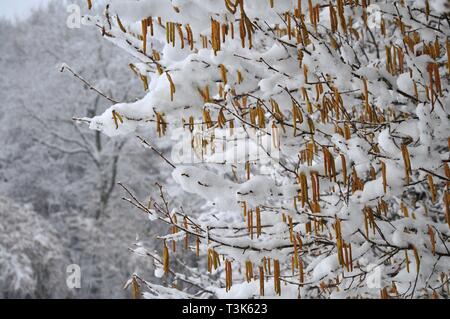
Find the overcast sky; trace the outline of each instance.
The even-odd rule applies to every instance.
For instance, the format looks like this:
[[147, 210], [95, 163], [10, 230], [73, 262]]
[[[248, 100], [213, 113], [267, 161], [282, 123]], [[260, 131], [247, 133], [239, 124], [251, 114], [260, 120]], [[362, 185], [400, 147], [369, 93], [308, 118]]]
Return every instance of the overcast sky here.
[[47, 0], [0, 0], [0, 16], [5, 17], [11, 20], [13, 20], [16, 18], [22, 19], [27, 17], [30, 13], [32, 9], [37, 7], [49, 1]]

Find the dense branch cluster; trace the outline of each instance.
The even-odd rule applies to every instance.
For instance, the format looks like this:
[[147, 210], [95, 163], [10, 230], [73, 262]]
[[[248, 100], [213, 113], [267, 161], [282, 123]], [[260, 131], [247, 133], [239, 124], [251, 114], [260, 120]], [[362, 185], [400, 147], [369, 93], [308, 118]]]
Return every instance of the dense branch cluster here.
[[[292, 297], [380, 297], [385, 298], [448, 297], [450, 272], [449, 117], [450, 23], [446, 1], [304, 0], [155, 0], [139, 1], [109, 0], [102, 17], [90, 18], [90, 22], [100, 28], [105, 38], [128, 51], [135, 60], [129, 67], [141, 80], [147, 95], [135, 103], [117, 103], [102, 114], [87, 120], [91, 127], [111, 136], [129, 134], [142, 127], [155, 127], [159, 135], [171, 134], [176, 143], [171, 159], [167, 158], [142, 137], [142, 142], [162, 156], [181, 190], [203, 197], [207, 209], [201, 215], [173, 206], [160, 186], [159, 194], [147, 204], [142, 202], [123, 184], [129, 202], [151, 218], [170, 226], [170, 234], [161, 237], [162, 253], [160, 257], [139, 246], [134, 252], [152, 257], [168, 287], [144, 281], [137, 273], [129, 282], [135, 295], [177, 297], [275, 296]], [[205, 275], [203, 266], [191, 267], [180, 260], [190, 250], [195, 252], [212, 276]], [[181, 240], [186, 252], [179, 250]]]

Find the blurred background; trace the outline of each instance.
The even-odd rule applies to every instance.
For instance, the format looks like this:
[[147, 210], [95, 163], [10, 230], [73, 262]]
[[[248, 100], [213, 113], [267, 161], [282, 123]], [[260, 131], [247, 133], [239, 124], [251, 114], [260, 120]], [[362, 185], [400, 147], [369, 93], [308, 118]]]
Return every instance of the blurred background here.
[[[170, 192], [172, 182], [160, 159], [141, 147], [135, 137], [112, 140], [73, 121], [72, 117], [89, 117], [103, 112], [112, 103], [94, 92], [68, 72], [59, 72], [63, 62], [101, 91], [119, 101], [130, 102], [145, 95], [142, 84], [133, 74], [128, 65], [132, 60], [126, 53], [106, 41], [95, 27], [67, 28], [66, 23], [69, 15], [68, 4], [76, 3], [86, 12], [86, 1], [14, 0], [0, 0], [0, 144], [0, 298], [128, 298], [130, 293], [121, 289], [127, 280], [136, 270], [147, 278], [153, 278], [153, 266], [150, 260], [138, 259], [129, 252], [129, 247], [145, 238], [147, 247], [153, 247], [152, 239], [159, 230], [150, 227], [147, 218], [122, 201], [123, 191], [116, 186], [119, 180], [127, 185], [142, 199], [148, 198], [155, 181], [167, 185]], [[79, 265], [81, 270], [81, 289], [69, 289], [66, 284], [67, 267], [72, 264]], [[163, 151], [167, 149], [162, 141], [159, 146]]]
[[23, 0], [19, 1], [9, 0], [2, 0], [0, 3], [0, 14], [2, 18], [6, 18], [10, 21], [22, 20], [25, 19], [31, 15], [32, 11], [41, 8], [45, 7], [51, 0]]

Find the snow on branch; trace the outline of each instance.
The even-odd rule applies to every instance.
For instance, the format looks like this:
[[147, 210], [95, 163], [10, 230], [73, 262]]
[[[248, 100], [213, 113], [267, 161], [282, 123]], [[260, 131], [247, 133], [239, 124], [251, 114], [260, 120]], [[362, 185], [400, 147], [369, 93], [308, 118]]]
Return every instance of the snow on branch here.
[[[360, 1], [276, 0], [270, 1], [232, 0], [127, 1], [109, 1], [100, 27], [105, 37], [139, 59], [129, 66], [143, 84], [147, 95], [133, 103], [115, 103], [101, 115], [82, 121], [110, 136], [134, 133], [139, 127], [154, 127], [159, 136], [171, 134], [174, 141], [171, 160], [148, 144], [173, 170], [173, 177], [183, 192], [201, 197], [207, 209], [198, 214], [172, 205], [159, 185], [158, 197], [145, 205], [123, 185], [128, 197], [124, 199], [151, 219], [169, 225], [170, 233], [161, 237], [161, 276], [165, 276], [168, 286], [164, 287], [133, 277], [131, 286], [149, 290], [143, 296], [190, 297], [206, 289], [218, 297], [236, 296], [250, 298], [261, 296], [296, 298], [364, 297], [375, 298], [440, 298], [449, 296], [450, 254], [449, 82], [450, 64], [448, 5], [446, 1]], [[207, 259], [207, 267], [193, 267], [188, 272], [198, 286], [175, 284], [181, 275], [174, 272], [172, 262], [179, 253], [180, 240], [185, 250]], [[206, 272], [218, 280], [209, 281]]]

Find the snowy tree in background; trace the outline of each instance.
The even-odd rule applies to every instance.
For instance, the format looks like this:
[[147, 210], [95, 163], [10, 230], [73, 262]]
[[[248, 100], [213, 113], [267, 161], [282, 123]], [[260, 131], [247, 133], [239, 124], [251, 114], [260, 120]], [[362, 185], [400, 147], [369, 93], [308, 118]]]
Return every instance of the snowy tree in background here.
[[[92, 211], [92, 215], [98, 218], [104, 213], [109, 203], [119, 169], [118, 160], [126, 143], [126, 139], [113, 141], [99, 134], [82, 129], [71, 120], [71, 115], [77, 114], [94, 115], [106, 107], [105, 98], [91, 91], [88, 83], [77, 84], [70, 76], [72, 72], [80, 77], [85, 77], [94, 82], [100, 90], [107, 89], [121, 88], [121, 93], [115, 92], [120, 100], [127, 100], [129, 96], [139, 94], [131, 77], [122, 75], [127, 64], [123, 54], [116, 54], [108, 58], [112, 51], [98, 43], [98, 34], [63, 28], [53, 29], [54, 24], [64, 24], [67, 16], [66, 7], [59, 3], [51, 3], [48, 9], [35, 13], [29, 20], [16, 26], [11, 26], [1, 33], [15, 32], [16, 36], [11, 39], [3, 39], [9, 45], [2, 49], [5, 66], [10, 83], [1, 86], [8, 90], [3, 93], [7, 100], [6, 107], [8, 118], [16, 120], [4, 123], [5, 137], [11, 145], [10, 149], [16, 148], [18, 139], [25, 140], [24, 135], [30, 135], [24, 144], [33, 149], [27, 154], [36, 155], [35, 148], [40, 148], [43, 155], [51, 158], [46, 160], [52, 164], [64, 164], [56, 166], [52, 165], [51, 170], [65, 171], [65, 182], [78, 189], [77, 193], [81, 195], [80, 187], [83, 191], [82, 202], [51, 191], [54, 185], [38, 185], [48, 192], [47, 198], [31, 199], [31, 201], [48, 201], [36, 205], [48, 207], [49, 213], [62, 207], [68, 207]], [[19, 195], [28, 199], [39, 194], [39, 190], [26, 195], [27, 184], [36, 179], [32, 172], [28, 177], [25, 173], [16, 184], [16, 189], [9, 188], [5, 191], [15, 198]], [[2, 157], [8, 163], [12, 155], [20, 164], [27, 155], [16, 150], [7, 149]], [[4, 172], [6, 179], [11, 179], [15, 172]], [[11, 131], [23, 126], [27, 126], [27, 130]], [[62, 180], [53, 180], [51, 184], [63, 184]], [[29, 32], [29, 24], [33, 24], [33, 33]], [[57, 129], [50, 123], [59, 122]], [[19, 73], [19, 68], [24, 68], [27, 72]], [[58, 66], [64, 61], [71, 65]], [[34, 166], [30, 171], [44, 168]], [[69, 105], [68, 100], [77, 100]], [[68, 74], [59, 74], [59, 70]]]
[[[136, 233], [143, 233], [150, 238], [161, 231], [156, 228], [147, 231], [141, 216], [134, 214], [120, 198], [121, 191], [116, 184], [118, 180], [133, 184], [133, 189], [142, 196], [147, 195], [147, 185], [156, 181], [165, 181], [171, 174], [160, 169], [163, 164], [152, 159], [145, 149], [137, 147], [139, 143], [130, 138], [112, 139], [72, 120], [73, 115], [92, 116], [108, 108], [111, 102], [90, 89], [91, 84], [114, 100], [133, 101], [143, 93], [139, 79], [134, 80], [133, 73], [128, 67], [128, 55], [112, 44], [106, 45], [96, 30], [70, 29], [65, 26], [68, 14], [66, 4], [60, 0], [50, 2], [48, 7], [36, 10], [29, 19], [14, 24], [0, 20], [0, 68], [2, 72], [0, 79], [0, 97], [2, 101], [0, 116], [0, 197], [19, 206], [31, 206], [30, 226], [36, 218], [47, 226], [35, 228], [43, 230], [41, 236], [59, 244], [47, 265], [40, 259], [52, 254], [51, 244], [45, 252], [36, 245], [36, 255], [29, 253], [32, 239], [24, 235], [14, 235], [14, 247], [9, 241], [8, 234], [22, 227], [23, 219], [6, 216], [0, 220], [0, 244], [4, 258], [0, 258], [0, 277], [7, 276], [10, 269], [28, 269], [30, 263], [39, 265], [27, 272], [30, 280], [39, 281], [33, 286], [23, 279], [18, 290], [13, 290], [10, 280], [0, 280], [0, 295], [21, 298], [124, 298], [129, 293], [121, 290], [125, 279], [138, 270], [149, 279], [153, 271], [149, 263], [130, 256], [129, 245], [136, 237]], [[66, 266], [77, 263], [81, 268], [81, 289], [69, 290], [66, 286]], [[9, 205], [0, 205], [0, 214], [18, 214], [8, 210]], [[20, 258], [13, 263], [7, 256], [24, 254], [30, 259]], [[71, 74], [68, 68], [88, 82], [84, 83]], [[67, 63], [64, 72], [60, 72], [63, 61]], [[156, 243], [148, 243], [147, 247], [154, 248]], [[86, 3], [78, 0], [80, 6]]]
[[[147, 91], [144, 98], [132, 103], [116, 103], [102, 114], [80, 120], [109, 136], [127, 135], [152, 126], [160, 136], [170, 134], [174, 145], [171, 157], [161, 153], [147, 137], [141, 137], [142, 143], [157, 153], [183, 191], [203, 198], [205, 212], [200, 214], [175, 205], [161, 185], [149, 201], [140, 200], [125, 184], [126, 200], [155, 222], [169, 225], [169, 234], [159, 237], [162, 253], [156, 254], [139, 245], [134, 251], [153, 260], [165, 285], [146, 280], [137, 273], [127, 283], [135, 297], [164, 298], [218, 297], [353, 298], [440, 298], [449, 296], [450, 256], [450, 217], [449, 118], [450, 26], [447, 1], [409, 0], [393, 1], [347, 0], [324, 1], [312, 0], [151, 0], [141, 1], [109, 0], [103, 15], [86, 21], [99, 28], [105, 38], [127, 51], [136, 61], [130, 66]], [[192, 267], [186, 262], [193, 253], [199, 257], [199, 266]]]
[[4, 198], [0, 198], [0, 217], [2, 221], [0, 225], [0, 267], [0, 298], [56, 298], [63, 295], [71, 296], [61, 283], [65, 283], [65, 269], [62, 265], [63, 259], [63, 247], [55, 229], [47, 220], [28, 207], [15, 204]]

